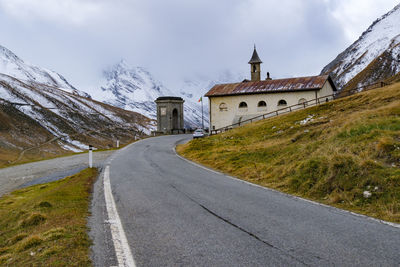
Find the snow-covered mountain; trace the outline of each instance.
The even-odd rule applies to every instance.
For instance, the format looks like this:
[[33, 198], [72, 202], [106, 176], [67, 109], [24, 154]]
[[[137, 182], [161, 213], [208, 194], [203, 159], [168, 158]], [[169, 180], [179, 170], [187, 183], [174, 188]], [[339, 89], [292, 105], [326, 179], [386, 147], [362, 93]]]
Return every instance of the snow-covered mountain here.
[[[156, 118], [156, 105], [154, 101], [161, 96], [180, 96], [185, 100], [184, 107], [185, 127], [190, 127], [195, 128], [201, 126], [202, 119], [201, 116], [201, 106], [194, 97], [193, 93], [185, 94], [179, 92], [186, 92], [180, 88], [180, 90], [173, 91], [165, 87], [162, 83], [158, 81], [147, 71], [140, 67], [130, 67], [123, 59], [122, 61], [103, 72], [104, 79], [101, 84], [100, 89], [93, 93], [93, 97], [98, 100], [127, 110], [135, 111], [151, 118]], [[204, 121], [206, 126], [208, 123], [208, 110], [204, 105]], [[202, 96], [199, 93], [198, 97]]]
[[353, 88], [370, 84], [378, 81], [383, 80], [396, 74], [400, 71], [400, 3], [392, 10], [375, 21], [361, 36], [361, 37], [324, 68], [321, 73], [326, 74], [330, 73], [337, 84], [339, 88]]
[[[201, 96], [206, 94], [213, 86], [217, 84], [228, 83], [240, 82], [246, 78], [245, 76], [240, 73], [233, 73], [227, 70], [220, 73], [214, 77], [210, 78], [210, 77], [195, 76], [191, 77], [187, 77], [178, 87], [180, 95], [188, 99], [195, 101], [197, 101]], [[206, 100], [205, 105], [207, 101]]]
[[[90, 144], [103, 149], [114, 145], [117, 138], [122, 144], [131, 141], [138, 135], [149, 134], [155, 125], [154, 121], [138, 113], [125, 110], [93, 100], [84, 93], [77, 90], [58, 74], [29, 64], [25, 63], [9, 50], [0, 46], [0, 72], [6, 72], [0, 74], [0, 155], [5, 155], [9, 158], [29, 160], [31, 154], [32, 158], [45, 157], [86, 150]], [[0, 157], [0, 166], [8, 164], [4, 157]]]
[[13, 77], [23, 81], [28, 84], [36, 84], [38, 83], [58, 88], [64, 90], [68, 92], [87, 97], [90, 97], [90, 95], [82, 91], [80, 91], [73, 86], [61, 75], [53, 71], [42, 68], [25, 62], [8, 49], [0, 45], [0, 73], [6, 74]]
[[[135, 112], [127, 111], [84, 97], [50, 86], [42, 84], [29, 84], [7, 75], [0, 73], [0, 116], [2, 124], [0, 128], [0, 152], [4, 148], [14, 149], [20, 151], [32, 147], [38, 146], [52, 140], [51, 145], [60, 147], [65, 150], [77, 152], [87, 149], [89, 143], [98, 147], [105, 147], [111, 145], [116, 138], [128, 140], [132, 140], [135, 135], [150, 134], [150, 130], [153, 126], [151, 120]], [[25, 122], [25, 125], [35, 125], [33, 126], [19, 126], [10, 121]]]

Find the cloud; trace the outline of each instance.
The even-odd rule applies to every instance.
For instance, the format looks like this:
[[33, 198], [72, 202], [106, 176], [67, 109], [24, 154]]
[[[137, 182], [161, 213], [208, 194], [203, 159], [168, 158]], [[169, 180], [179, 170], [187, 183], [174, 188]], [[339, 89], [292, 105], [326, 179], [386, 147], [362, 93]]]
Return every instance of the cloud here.
[[90, 0], [0, 0], [0, 8], [12, 16], [24, 21], [41, 20], [49, 22], [53, 22], [78, 26], [86, 23], [95, 18], [97, 18], [105, 13], [105, 2]]
[[396, 6], [400, 2], [397, 0], [371, 1], [359, 0], [323, 0], [327, 3], [334, 18], [336, 18], [344, 30], [347, 38], [354, 41], [358, 38], [363, 31], [367, 29], [367, 27], [371, 25], [373, 21], [382, 15], [386, 13]]
[[[78, 87], [84, 88], [93, 85], [99, 78], [102, 69], [124, 58], [133, 65], [142, 66], [150, 70], [158, 78], [172, 87], [185, 78], [198, 76], [214, 78], [226, 70], [247, 75], [249, 71], [248, 61], [251, 55], [253, 44], [256, 43], [259, 54], [263, 62], [263, 74], [269, 71], [276, 77], [317, 74], [325, 65], [354, 40], [353, 36], [358, 35], [375, 19], [387, 11], [373, 11], [379, 5], [372, 0], [248, 0], [115, 0], [0, 0], [0, 25], [2, 25], [2, 45], [6, 46], [28, 61], [58, 71]], [[368, 18], [359, 12], [361, 5], [367, 8]]]

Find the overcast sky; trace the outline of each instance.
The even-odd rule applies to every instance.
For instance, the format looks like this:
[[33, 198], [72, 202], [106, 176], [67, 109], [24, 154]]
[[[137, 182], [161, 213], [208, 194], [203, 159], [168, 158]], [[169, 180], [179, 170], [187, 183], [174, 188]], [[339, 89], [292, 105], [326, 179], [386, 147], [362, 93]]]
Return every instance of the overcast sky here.
[[7, 47], [23, 59], [34, 64], [54, 70], [65, 76], [73, 85], [84, 90], [97, 84], [103, 69], [119, 61], [123, 58], [131, 65], [145, 67], [166, 85], [172, 88], [181, 80], [195, 76], [214, 77], [219, 73], [227, 70], [249, 76], [249, 67], [247, 63], [251, 56], [254, 42], [264, 63], [262, 67], [263, 75], [269, 70], [274, 78], [316, 74], [339, 53], [357, 39], [364, 30], [376, 19], [393, 8], [400, 0], [199, 0], [0, 0], [0, 45]]

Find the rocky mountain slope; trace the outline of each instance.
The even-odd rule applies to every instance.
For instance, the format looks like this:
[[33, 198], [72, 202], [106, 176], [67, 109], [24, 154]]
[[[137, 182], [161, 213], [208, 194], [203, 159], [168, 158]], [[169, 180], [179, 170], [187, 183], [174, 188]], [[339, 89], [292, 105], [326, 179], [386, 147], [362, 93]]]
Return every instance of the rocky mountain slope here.
[[134, 139], [135, 135], [149, 134], [154, 125], [154, 121], [136, 112], [128, 111], [93, 100], [84, 93], [77, 90], [58, 74], [54, 72], [49, 72], [41, 68], [26, 64], [6, 48], [1, 48], [0, 55], [1, 70], [7, 74], [0, 73], [0, 167], [14, 162], [54, 156], [62, 154], [87, 150], [89, 143], [99, 148], [114, 147], [116, 139], [120, 140], [122, 144]]
[[321, 73], [326, 74], [330, 73], [340, 89], [349, 89], [367, 85], [384, 80], [400, 72], [400, 3], [392, 10], [375, 21], [361, 36], [361, 37], [324, 68]]
[[0, 73], [6, 74], [18, 79], [22, 81], [27, 84], [34, 84], [38, 83], [54, 87], [56, 87], [68, 92], [83, 96], [90, 97], [90, 95], [84, 92], [77, 89], [73, 86], [61, 75], [53, 71], [42, 68], [28, 63], [21, 59], [10, 50], [0, 45]]
[[[104, 79], [100, 89], [93, 94], [93, 97], [98, 100], [127, 110], [135, 111], [151, 118], [156, 118], [156, 105], [153, 101], [161, 96], [181, 96], [185, 101], [184, 105], [185, 127], [195, 128], [201, 126], [201, 106], [197, 101], [203, 92], [194, 93], [195, 90], [187, 91], [183, 88], [179, 88], [173, 91], [165, 87], [162, 83], [158, 81], [147, 71], [140, 67], [130, 67], [124, 60], [104, 71], [103, 75]], [[208, 117], [207, 100], [204, 98], [204, 118], [205, 124], [208, 124]]]

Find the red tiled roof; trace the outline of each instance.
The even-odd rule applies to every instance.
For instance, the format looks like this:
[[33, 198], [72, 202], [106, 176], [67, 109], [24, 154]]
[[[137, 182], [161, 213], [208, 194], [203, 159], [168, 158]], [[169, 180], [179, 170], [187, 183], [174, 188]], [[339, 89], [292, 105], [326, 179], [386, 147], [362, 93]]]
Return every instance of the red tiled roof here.
[[318, 90], [322, 88], [328, 80], [333, 88], [334, 92], [337, 90], [335, 85], [329, 75], [324, 75], [323, 76], [319, 76], [303, 77], [282, 79], [270, 80], [259, 81], [253, 82], [246, 82], [226, 84], [218, 84], [211, 88], [205, 96], [209, 97], [216, 96], [235, 95], [246, 94], [265, 93], [284, 92], [299, 91]]

